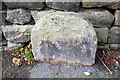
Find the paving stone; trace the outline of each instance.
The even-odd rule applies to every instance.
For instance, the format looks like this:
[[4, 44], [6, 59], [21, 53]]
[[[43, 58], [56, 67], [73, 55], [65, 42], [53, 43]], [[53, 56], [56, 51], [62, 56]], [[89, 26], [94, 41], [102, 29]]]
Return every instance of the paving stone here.
[[[104, 72], [97, 68], [97, 67], [96, 65], [96, 68], [92, 67], [85, 67], [71, 66], [67, 64], [57, 65], [53, 65], [46, 63], [39, 63], [33, 67], [29, 72], [31, 73], [30, 76], [30, 78], [108, 78], [108, 75], [107, 77], [105, 73], [104, 75]], [[85, 72], [88, 72], [92, 74], [88, 76], [87, 76], [83, 73]], [[98, 66], [99, 68], [100, 66], [100, 65]]]

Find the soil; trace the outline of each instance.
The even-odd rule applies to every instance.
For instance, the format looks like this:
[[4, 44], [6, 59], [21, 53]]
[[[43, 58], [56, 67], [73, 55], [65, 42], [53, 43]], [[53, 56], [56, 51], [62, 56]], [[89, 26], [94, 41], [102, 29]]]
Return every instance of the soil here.
[[[21, 66], [15, 66], [17, 65], [13, 64], [12, 59], [15, 57], [12, 55], [13, 51], [14, 50], [6, 50], [2, 52], [0, 52], [0, 55], [2, 55], [2, 76], [3, 80], [5, 78], [30, 78], [30, 73], [31, 75], [30, 70], [37, 64], [41, 62], [35, 62], [31, 64], [29, 64], [25, 62], [23, 62]], [[92, 68], [97, 69], [106, 75], [109, 75], [109, 76], [106, 78], [114, 78], [119, 79], [118, 75], [120, 70], [119, 71], [120, 65], [119, 66], [120, 62], [120, 50], [112, 50], [107, 49], [103, 50], [97, 50], [97, 54], [101, 59], [104, 63], [105, 61], [105, 63], [110, 70], [113, 71], [114, 74], [112, 75], [110, 75], [109, 74], [109, 72], [106, 68], [101, 62], [99, 58], [96, 56], [96, 63], [92, 66], [90, 67], [94, 67]], [[96, 78], [94, 75], [92, 78]], [[98, 76], [101, 74], [97, 74]]]

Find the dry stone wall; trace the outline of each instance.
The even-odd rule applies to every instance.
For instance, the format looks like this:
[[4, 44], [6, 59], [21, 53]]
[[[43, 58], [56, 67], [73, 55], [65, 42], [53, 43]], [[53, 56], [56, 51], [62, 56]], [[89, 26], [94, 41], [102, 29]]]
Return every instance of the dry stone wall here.
[[[98, 40], [98, 48], [104, 48], [119, 49], [120, 47], [120, 2], [54, 2], [54, 0], [51, 2], [48, 1], [50, 0], [47, 0], [43, 2], [18, 2], [15, 0], [13, 0], [17, 2], [13, 2], [10, 0], [8, 0], [12, 2], [5, 2], [4, 1], [2, 2], [0, 2], [0, 46], [6, 45], [11, 48], [14, 48], [23, 46], [27, 43], [30, 42], [31, 31], [37, 21], [42, 17], [51, 13], [53, 13], [57, 11], [70, 12], [75, 12], [84, 15], [92, 24], [97, 34]], [[4, 42], [6, 43], [3, 43]]]

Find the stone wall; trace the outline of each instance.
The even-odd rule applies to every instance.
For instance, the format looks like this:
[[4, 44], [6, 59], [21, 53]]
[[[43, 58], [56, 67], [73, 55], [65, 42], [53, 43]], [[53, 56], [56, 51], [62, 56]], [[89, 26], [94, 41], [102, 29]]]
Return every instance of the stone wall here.
[[85, 16], [93, 25], [97, 34], [98, 40], [98, 48], [102, 48], [119, 49], [120, 47], [120, 3], [118, 2], [49, 2], [49, 0], [46, 0], [46, 2], [0, 2], [0, 46], [6, 46], [6, 45], [10, 48], [14, 48], [18, 47], [25, 46], [25, 44], [30, 42], [31, 31], [37, 21], [42, 17], [56, 11], [61, 11], [76, 12], [81, 14]]

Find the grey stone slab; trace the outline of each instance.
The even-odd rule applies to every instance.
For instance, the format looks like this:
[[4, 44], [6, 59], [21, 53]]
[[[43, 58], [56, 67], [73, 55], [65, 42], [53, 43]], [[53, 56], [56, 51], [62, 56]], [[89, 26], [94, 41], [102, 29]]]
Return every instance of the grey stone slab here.
[[7, 11], [7, 15], [6, 20], [12, 23], [17, 24], [23, 24], [27, 23], [31, 21], [31, 15], [29, 11], [25, 9], [8, 9]]
[[90, 65], [94, 64], [95, 60], [95, 56], [97, 44], [97, 39], [96, 34], [92, 25], [82, 17], [82, 15], [77, 14], [79, 13], [69, 12], [55, 12], [51, 14], [43, 17], [37, 22], [33, 29], [31, 33], [31, 43], [33, 48], [33, 52], [35, 59], [41, 60], [48, 59], [46, 60], [53, 59], [51, 60], [57, 62], [61, 61], [66, 62], [72, 64], [72, 63], [74, 64], [76, 63], [84, 65]]
[[31, 40], [30, 37], [31, 35], [31, 31], [33, 27], [33, 25], [8, 25], [4, 26], [1, 26], [1, 28], [5, 37], [7, 40], [12, 42], [17, 43], [27, 42]]
[[120, 42], [120, 27], [114, 26], [110, 29], [108, 39], [108, 43], [115, 44], [115, 43], [119, 44]]
[[104, 27], [110, 28], [114, 20], [114, 16], [107, 10], [102, 8], [90, 9], [85, 9], [81, 8], [79, 13], [83, 15], [92, 23], [94, 27], [101, 28], [106, 28]]
[[[57, 65], [53, 65], [46, 63], [39, 63], [33, 67], [29, 72], [31, 73], [30, 76], [30, 78], [53, 78], [51, 79], [56, 78], [90, 78], [88, 79], [93, 78], [91, 79], [95, 78], [99, 79], [97, 78], [118, 78], [118, 72], [115, 73], [117, 74], [110, 76], [111, 75], [106, 75], [107, 72], [106, 69], [103, 69], [103, 66], [99, 65], [97, 65], [93, 67], [94, 66], [89, 67], [85, 67], [71, 66], [67, 64]], [[89, 75], [85, 75], [84, 72], [87, 72], [91, 74]]]

